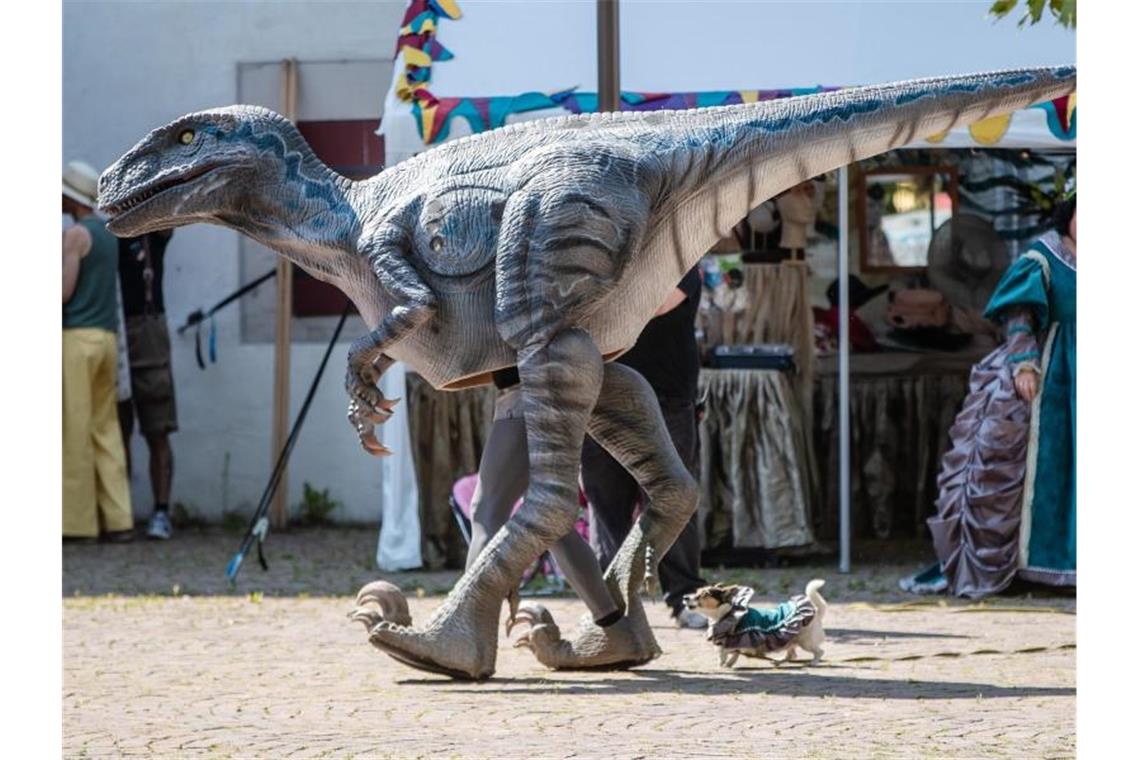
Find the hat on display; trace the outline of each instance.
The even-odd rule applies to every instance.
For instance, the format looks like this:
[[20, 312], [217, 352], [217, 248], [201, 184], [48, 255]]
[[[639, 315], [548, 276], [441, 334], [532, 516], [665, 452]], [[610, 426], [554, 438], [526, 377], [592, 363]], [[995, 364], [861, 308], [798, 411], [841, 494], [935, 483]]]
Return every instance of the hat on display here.
[[82, 161], [71, 161], [65, 167], [62, 179], [62, 194], [71, 199], [88, 207], [95, 208], [97, 204], [98, 186], [99, 173], [89, 164]]
[[1010, 263], [1009, 247], [987, 220], [973, 214], [959, 213], [940, 225], [933, 233], [927, 254], [927, 274], [931, 287], [941, 292], [950, 304], [979, 312], [983, 311], [998, 283]]
[[[849, 306], [852, 311], [857, 310], [874, 298], [888, 290], [889, 285], [881, 285], [873, 288], [868, 286], [859, 278], [851, 273], [848, 277], [848, 284]], [[833, 306], [837, 306], [839, 299], [839, 283], [836, 279], [828, 287], [826, 293], [829, 303]]]

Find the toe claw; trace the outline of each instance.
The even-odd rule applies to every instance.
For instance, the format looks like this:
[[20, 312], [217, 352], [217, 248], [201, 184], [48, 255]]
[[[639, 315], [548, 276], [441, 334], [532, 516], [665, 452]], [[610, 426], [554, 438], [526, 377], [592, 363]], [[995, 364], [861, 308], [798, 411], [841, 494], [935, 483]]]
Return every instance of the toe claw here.
[[365, 451], [375, 456], [384, 456], [391, 455], [393, 452], [380, 442], [375, 433], [375, 428], [370, 424], [357, 422], [355, 425], [360, 442]]
[[366, 630], [370, 631], [378, 624], [382, 621], [382, 615], [378, 610], [370, 608], [359, 607], [350, 612], [348, 616], [350, 620], [360, 622], [364, 624]]
[[365, 451], [374, 456], [390, 456], [393, 452], [379, 441], [372, 430], [360, 435], [361, 444]]
[[386, 581], [380, 580], [367, 584], [359, 590], [356, 599], [356, 608], [350, 615], [350, 619], [362, 621], [372, 620], [369, 631], [382, 624], [411, 626], [412, 621], [405, 597], [398, 587]]
[[505, 635], [509, 636], [513, 627], [516, 625], [519, 611], [520, 598], [518, 589], [515, 587], [507, 594], [508, 610], [508, 616], [505, 625]]

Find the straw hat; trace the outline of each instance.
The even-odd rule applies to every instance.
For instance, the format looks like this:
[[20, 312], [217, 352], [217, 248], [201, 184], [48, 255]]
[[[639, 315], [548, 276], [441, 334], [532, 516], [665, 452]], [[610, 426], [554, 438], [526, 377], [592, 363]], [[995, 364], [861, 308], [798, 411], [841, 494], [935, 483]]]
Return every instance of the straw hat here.
[[97, 205], [98, 185], [99, 173], [87, 163], [82, 161], [70, 161], [65, 168], [62, 177], [62, 194], [75, 201], [94, 209]]
[[959, 213], [940, 225], [933, 234], [928, 251], [927, 274], [932, 288], [942, 292], [950, 304], [982, 312], [1010, 262], [1010, 249], [991, 224], [983, 218], [967, 213]]

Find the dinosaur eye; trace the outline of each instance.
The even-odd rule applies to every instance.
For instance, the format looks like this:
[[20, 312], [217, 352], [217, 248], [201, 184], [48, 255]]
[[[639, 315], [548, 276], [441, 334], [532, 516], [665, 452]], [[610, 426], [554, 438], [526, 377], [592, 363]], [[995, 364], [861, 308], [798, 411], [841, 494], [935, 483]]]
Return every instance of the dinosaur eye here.
[[444, 242], [442, 238], [438, 236], [434, 236], [430, 241], [429, 244], [432, 250], [436, 252], [441, 251], [444, 245]]
[[195, 132], [191, 129], [185, 129], [179, 134], [178, 139], [181, 144], [188, 145], [194, 141], [195, 137]]

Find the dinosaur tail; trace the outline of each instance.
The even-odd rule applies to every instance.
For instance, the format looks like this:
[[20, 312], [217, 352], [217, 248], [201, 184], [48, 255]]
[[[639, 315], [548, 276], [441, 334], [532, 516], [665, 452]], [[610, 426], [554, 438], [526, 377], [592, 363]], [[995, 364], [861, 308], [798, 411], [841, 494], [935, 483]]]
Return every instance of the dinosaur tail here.
[[718, 234], [726, 231], [757, 204], [809, 178], [953, 128], [1066, 95], [1076, 88], [1076, 69], [1072, 65], [918, 80], [855, 88], [779, 100], [690, 111], [677, 115], [676, 131], [659, 146], [668, 178], [664, 202], [679, 207], [693, 204], [699, 216], [703, 205], [715, 215]]

